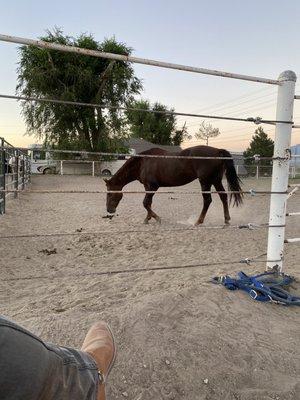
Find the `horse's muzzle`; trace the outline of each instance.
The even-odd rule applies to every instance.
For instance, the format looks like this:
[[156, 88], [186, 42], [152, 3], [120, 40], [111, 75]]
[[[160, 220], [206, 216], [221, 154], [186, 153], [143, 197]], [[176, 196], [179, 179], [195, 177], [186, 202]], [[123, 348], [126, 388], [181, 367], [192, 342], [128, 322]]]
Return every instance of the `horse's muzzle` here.
[[116, 211], [116, 207], [114, 205], [110, 205], [105, 209], [107, 209], [107, 213], [110, 214], [114, 214]]

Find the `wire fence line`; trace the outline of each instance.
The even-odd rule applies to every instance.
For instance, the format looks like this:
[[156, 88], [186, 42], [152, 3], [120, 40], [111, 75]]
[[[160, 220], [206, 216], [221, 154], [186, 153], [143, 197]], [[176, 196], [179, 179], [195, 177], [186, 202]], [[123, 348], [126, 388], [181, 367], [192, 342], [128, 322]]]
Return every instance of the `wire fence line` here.
[[31, 96], [20, 96], [0, 94], [0, 98], [9, 99], [19, 100], [24, 101], [30, 101], [52, 103], [64, 105], [82, 106], [87, 107], [95, 108], [116, 110], [123, 111], [132, 111], [149, 113], [169, 115], [202, 118], [221, 120], [225, 120], [241, 122], [249, 122], [253, 123], [257, 125], [262, 124], [268, 124], [275, 125], [276, 123], [293, 124], [293, 122], [289, 121], [266, 120], [260, 117], [237, 118], [237, 117], [222, 116], [201, 114], [191, 113], [179, 112], [164, 110], [151, 110], [126, 106], [115, 106], [103, 104], [81, 102], [55, 99], [47, 98], [42, 98]]
[[[85, 156], [94, 156], [113, 157], [134, 158], [151, 158], [174, 159], [206, 160], [252, 160], [257, 162], [263, 160], [277, 160], [282, 161], [289, 160], [292, 158], [296, 158], [300, 157], [300, 155], [291, 155], [288, 150], [284, 157], [266, 157], [257, 155], [246, 157], [238, 154], [234, 154], [229, 157], [223, 156], [198, 156], [178, 155], [177, 153], [164, 155], [162, 154], [137, 154], [125, 153], [103, 152], [96, 152], [81, 150], [65, 150], [45, 148], [39, 148], [38, 150], [50, 153], [57, 154], [79, 154]], [[32, 151], [32, 148], [19, 148], [23, 151]], [[0, 145], [0, 149], [6, 150], [6, 147]], [[63, 160], [56, 160], [59, 161], [65, 161]]]
[[179, 270], [194, 269], [202, 267], [213, 266], [219, 266], [239, 264], [245, 264], [250, 265], [253, 263], [265, 263], [269, 261], [276, 263], [282, 260], [261, 260], [254, 258], [246, 258], [236, 261], [226, 260], [218, 262], [211, 262], [192, 264], [169, 266], [153, 266], [135, 269], [129, 268], [117, 270], [88, 272], [67, 274], [45, 275], [25, 276], [21, 277], [5, 278], [1, 280], [5, 282], [26, 280], [55, 279], [60, 279], [73, 277], [77, 278], [88, 276], [109, 276], [123, 274], [135, 274], [139, 273], [160, 271]]
[[124, 234], [137, 233], [156, 234], [174, 232], [198, 232], [206, 229], [211, 230], [220, 229], [224, 230], [231, 229], [247, 229], [251, 230], [264, 228], [268, 229], [269, 228], [278, 227], [278, 225], [270, 225], [267, 223], [262, 224], [250, 223], [245, 223], [247, 224], [231, 225], [226, 224], [222, 225], [200, 225], [187, 228], [166, 228], [142, 230], [143, 229], [136, 229], [120, 230], [118, 231], [114, 230], [98, 231], [86, 232], [82, 230], [79, 230], [75, 232], [67, 232], [45, 233], [37, 233], [2, 235], [0, 235], [0, 239], [30, 238], [47, 238], [51, 237], [94, 236], [112, 235], [117, 234], [119, 235]]
[[[63, 150], [44, 148], [43, 148], [37, 150], [44, 151], [48, 153], [59, 154], [79, 154], [85, 156], [96, 156], [111, 157], [134, 158], [158, 158], [175, 159], [186, 160], [184, 159], [193, 160], [231, 160], [235, 161], [242, 160], [252, 160], [256, 162], [266, 160], [273, 161], [271, 160], [287, 161], [293, 158], [299, 158], [300, 156], [299, 154], [290, 154], [289, 150], [284, 157], [264, 157], [257, 155], [246, 157], [238, 154], [234, 154], [229, 157], [211, 156], [194, 156], [178, 155], [177, 153], [171, 154], [142, 154], [120, 153], [99, 152], [95, 151], [75, 150]], [[31, 151], [31, 148], [19, 148], [20, 150], [25, 151]], [[6, 150], [6, 146], [0, 146], [0, 149]], [[79, 161], [84, 161], [88, 162], [94, 160], [76, 160]], [[55, 160], [58, 161], [70, 161], [68, 160]], [[248, 165], [244, 166], [247, 167]]]
[[287, 195], [289, 191], [263, 191], [259, 190], [239, 191], [182, 191], [140, 191], [135, 190], [133, 191], [111, 190], [104, 191], [106, 190], [38, 190], [32, 189], [20, 190], [0, 189], [0, 194], [1, 192], [10, 193], [25, 193], [48, 194], [110, 194], [162, 194], [160, 195], [173, 194], [195, 195], [204, 194], [228, 194], [232, 195], [236, 194], [245, 195], [249, 195], [253, 196], [257, 195], [276, 194]]

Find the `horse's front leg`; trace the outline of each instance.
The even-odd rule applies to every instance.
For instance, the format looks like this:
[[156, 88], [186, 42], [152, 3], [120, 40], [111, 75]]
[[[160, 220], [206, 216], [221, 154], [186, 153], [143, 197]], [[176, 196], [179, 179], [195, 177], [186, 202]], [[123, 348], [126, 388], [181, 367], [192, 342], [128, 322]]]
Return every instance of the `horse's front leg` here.
[[[147, 211], [147, 215], [144, 221], [145, 224], [149, 224], [148, 223], [151, 218], [153, 218], [159, 223], [161, 223], [161, 218], [151, 209], [152, 201], [154, 194], [155, 193], [147, 193], [145, 196], [143, 203], [143, 204]], [[146, 191], [155, 191], [158, 189], [156, 189], [145, 187]]]

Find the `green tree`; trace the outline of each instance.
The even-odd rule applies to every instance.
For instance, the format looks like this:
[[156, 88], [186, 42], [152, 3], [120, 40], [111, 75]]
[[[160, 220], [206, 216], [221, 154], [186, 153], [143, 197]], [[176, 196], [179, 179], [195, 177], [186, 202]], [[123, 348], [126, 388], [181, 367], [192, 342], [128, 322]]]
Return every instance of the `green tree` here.
[[[135, 75], [132, 66], [129, 62], [116, 61], [39, 48], [32, 46], [21, 46], [20, 51], [20, 59], [19, 63], [17, 93], [24, 96], [46, 97], [55, 99], [108, 105], [113, 106], [123, 106], [128, 102], [133, 100], [134, 95], [139, 93], [142, 88], [141, 82]], [[123, 140], [125, 133], [125, 124], [124, 115], [121, 111], [88, 107], [35, 102], [22, 102], [22, 110], [27, 127], [27, 133], [35, 135], [46, 143], [61, 148], [82, 149], [92, 151], [101, 151], [114, 150]], [[106, 39], [101, 43], [97, 42], [92, 35], [83, 34], [76, 38], [66, 36], [60, 29], [56, 29], [52, 32], [48, 30], [46, 36], [41, 38], [44, 41], [113, 53], [130, 55], [133, 50], [124, 44], [117, 42], [114, 38]]]
[[[186, 128], [176, 130], [176, 119], [174, 113], [172, 115], [173, 109], [169, 109], [164, 105], [158, 102], [151, 105], [149, 101], [145, 100], [135, 100], [130, 105], [131, 108], [135, 108], [135, 110], [129, 110], [125, 112], [130, 130], [131, 136], [141, 138], [156, 144], [167, 145], [178, 145], [188, 136]], [[149, 112], [139, 111], [142, 109], [155, 112]], [[169, 112], [169, 114], [164, 112]]]
[[[243, 154], [244, 157], [251, 157], [255, 155], [259, 155], [262, 157], [272, 157], [274, 149], [274, 144], [273, 140], [269, 138], [267, 134], [264, 131], [262, 127], [258, 127], [255, 131], [249, 146]], [[271, 160], [260, 160], [260, 165], [271, 165]], [[246, 159], [245, 164], [252, 164], [256, 161], [252, 160]]]
[[206, 145], [208, 146], [210, 137], [211, 138], [216, 137], [220, 135], [220, 132], [218, 128], [214, 128], [211, 123], [205, 123], [205, 121], [203, 121], [200, 126], [199, 130], [195, 135], [196, 138], [201, 140], [205, 140], [206, 141]]
[[185, 140], [189, 140], [192, 139], [192, 136], [188, 133], [186, 125], [186, 123], [185, 122], [182, 128], [183, 129], [176, 129], [172, 137], [172, 144], [178, 146]]

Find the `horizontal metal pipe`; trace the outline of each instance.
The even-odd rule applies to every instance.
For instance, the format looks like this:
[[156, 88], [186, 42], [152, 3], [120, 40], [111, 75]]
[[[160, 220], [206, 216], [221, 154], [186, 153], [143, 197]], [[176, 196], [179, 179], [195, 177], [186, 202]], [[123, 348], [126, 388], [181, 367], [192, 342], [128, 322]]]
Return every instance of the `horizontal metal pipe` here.
[[300, 95], [296, 95], [295, 94], [294, 99], [300, 99]]
[[288, 243], [293, 243], [300, 242], [300, 236], [299, 238], [295, 238], [285, 239], [285, 241], [283, 242]]
[[300, 215], [300, 212], [289, 212], [291, 213], [287, 213], [286, 216], [293, 216]]
[[93, 50], [85, 49], [73, 46], [69, 46], [60, 44], [47, 42], [39, 40], [35, 40], [24, 38], [0, 34], [0, 41], [10, 42], [13, 43], [34, 46], [51, 50], [55, 50], [83, 55], [116, 60], [141, 64], [165, 68], [185, 71], [190, 72], [229, 78], [275, 85], [279, 85], [281, 83], [277, 80], [239, 74], [216, 70], [195, 67], [147, 59], [124, 55], [110, 53]]

